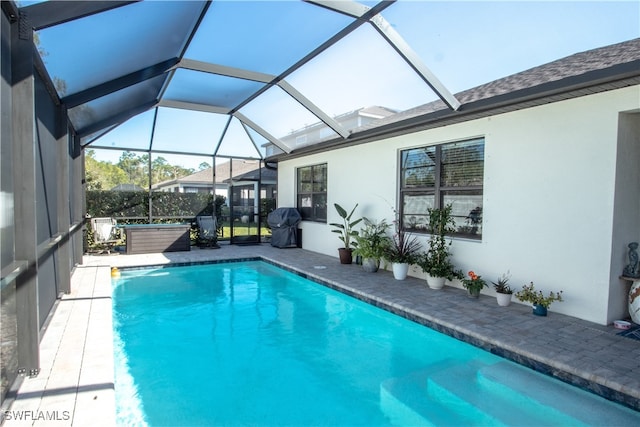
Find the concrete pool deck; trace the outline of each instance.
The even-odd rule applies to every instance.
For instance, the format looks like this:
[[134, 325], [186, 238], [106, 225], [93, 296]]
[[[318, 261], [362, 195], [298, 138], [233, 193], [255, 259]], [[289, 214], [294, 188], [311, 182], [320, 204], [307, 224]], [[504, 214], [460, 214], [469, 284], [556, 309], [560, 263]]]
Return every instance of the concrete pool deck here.
[[546, 373], [553, 375], [640, 410], [640, 341], [615, 335], [619, 331], [610, 326], [604, 326], [552, 312], [546, 317], [532, 316], [530, 306], [516, 304], [499, 308], [493, 296], [480, 295], [479, 300], [468, 298], [464, 290], [448, 287], [438, 291], [429, 289], [423, 280], [410, 277], [404, 281], [396, 281], [390, 272], [365, 273], [359, 265], [341, 265], [336, 258], [298, 249], [279, 249], [263, 244], [252, 246], [224, 246], [220, 248], [158, 254], [84, 256], [84, 265], [76, 267], [72, 279], [72, 292], [59, 300], [41, 341], [41, 372], [36, 378], [25, 378], [9, 411], [10, 417], [5, 416], [4, 426], [110, 426], [115, 425], [115, 400], [114, 389], [110, 268], [221, 260], [260, 258], [277, 264], [381, 307]]

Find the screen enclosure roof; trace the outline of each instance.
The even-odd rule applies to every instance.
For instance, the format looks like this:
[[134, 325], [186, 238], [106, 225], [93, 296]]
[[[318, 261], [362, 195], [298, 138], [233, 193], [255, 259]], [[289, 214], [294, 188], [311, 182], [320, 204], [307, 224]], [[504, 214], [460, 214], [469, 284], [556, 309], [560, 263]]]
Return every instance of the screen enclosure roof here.
[[383, 14], [408, 5], [391, 1], [359, 3], [347, 1], [52, 1], [48, 2], [22, 2], [20, 8], [35, 31], [34, 42], [57, 95], [68, 110], [70, 122], [84, 146], [129, 150], [230, 157], [261, 158], [270, 153], [289, 153], [301, 147], [348, 138], [360, 128], [375, 126], [375, 122], [438, 99], [454, 110], [461, 105], [385, 18]]
[[[467, 114], [484, 83], [522, 69], [507, 68], [518, 61], [494, 56], [501, 46], [474, 40], [495, 32], [500, 41], [514, 39], [508, 56], [520, 51], [526, 54], [504, 14], [508, 8], [523, 20], [541, 8], [525, 3], [500, 3], [500, 14], [483, 2], [377, 1], [360, 3], [348, 0], [212, 1], [21, 1], [16, 4], [29, 32], [33, 28], [34, 47], [41, 57], [35, 64], [68, 112], [69, 120], [83, 147], [136, 151], [256, 159], [359, 141], [377, 132], [388, 134], [406, 129], [408, 118], [432, 105], [453, 117]], [[472, 21], [482, 19], [493, 27], [465, 25], [452, 19], [466, 14]], [[530, 30], [520, 36], [545, 39], [533, 18]], [[440, 67], [454, 53], [460, 60], [455, 68]], [[500, 75], [486, 75], [485, 69], [500, 61]], [[574, 26], [573, 42], [584, 40]], [[619, 23], [620, 27], [634, 27], [632, 23]], [[439, 47], [448, 44], [455, 52]], [[545, 20], [553, 20], [547, 9]]]

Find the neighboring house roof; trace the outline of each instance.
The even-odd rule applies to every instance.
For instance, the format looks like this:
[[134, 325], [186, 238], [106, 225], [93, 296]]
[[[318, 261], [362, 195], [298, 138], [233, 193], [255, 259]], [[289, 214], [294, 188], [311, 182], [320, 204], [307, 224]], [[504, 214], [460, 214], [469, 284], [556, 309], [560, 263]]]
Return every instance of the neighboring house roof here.
[[[356, 131], [361, 134], [346, 141], [342, 140], [328, 141], [320, 145], [300, 148], [287, 156], [300, 155], [368, 142], [416, 131], [443, 126], [488, 116], [619, 88], [640, 84], [640, 38], [579, 53], [454, 94], [462, 105], [457, 111], [451, 110], [440, 100], [425, 104], [382, 119], [374, 124], [365, 125]], [[273, 160], [282, 155], [275, 155]]]
[[[247, 172], [243, 174], [234, 176], [233, 181], [257, 181], [261, 180], [264, 182], [277, 182], [277, 169], [263, 167], [259, 170], [257, 169]], [[231, 180], [228, 179], [224, 181], [227, 183]]]
[[[256, 160], [238, 160], [236, 159], [231, 161], [222, 163], [216, 165], [216, 184], [224, 184], [228, 180], [230, 176], [236, 177], [239, 175], [258, 169], [260, 162]], [[213, 182], [213, 168], [207, 168], [190, 175], [181, 178], [164, 181], [152, 186], [153, 189], [158, 189], [179, 184], [184, 185], [211, 185]], [[231, 169], [232, 175], [229, 174]]]

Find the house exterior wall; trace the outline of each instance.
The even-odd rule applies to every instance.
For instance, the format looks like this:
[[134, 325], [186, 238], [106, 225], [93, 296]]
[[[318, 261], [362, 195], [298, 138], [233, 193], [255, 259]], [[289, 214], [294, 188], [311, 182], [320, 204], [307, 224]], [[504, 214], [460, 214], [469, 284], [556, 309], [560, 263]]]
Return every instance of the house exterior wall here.
[[[481, 241], [455, 239], [452, 246], [454, 264], [465, 271], [472, 270], [489, 280], [493, 280], [509, 269], [512, 275], [511, 284], [517, 288], [531, 281], [541, 290], [564, 290], [565, 301], [552, 305], [551, 310], [603, 324], [626, 317], [626, 301], [608, 302], [613, 289], [625, 286], [618, 278], [624, 264], [619, 255], [612, 260], [614, 220], [639, 216], [640, 206], [638, 186], [616, 178], [619, 114], [639, 109], [640, 86], [634, 86], [415, 133], [280, 162], [278, 170], [279, 185], [278, 206], [296, 206], [296, 168], [326, 162], [328, 166], [328, 223], [340, 221], [333, 204], [338, 203], [347, 209], [359, 203], [356, 215], [393, 221], [398, 191], [398, 154], [401, 149], [468, 139], [480, 136], [485, 138], [483, 236]], [[336, 256], [340, 242], [327, 223], [302, 222], [304, 249]], [[638, 144], [627, 140], [627, 154], [636, 158], [624, 161], [640, 164]], [[615, 192], [633, 200], [625, 203], [614, 216]], [[631, 226], [625, 226], [629, 241], [640, 239], [637, 226], [634, 234]], [[425, 276], [414, 266], [410, 274], [419, 277]], [[616, 290], [615, 299], [623, 296]], [[493, 289], [483, 291], [492, 295]], [[426, 243], [426, 236], [419, 237]]]
[[[187, 193], [190, 192], [201, 192], [212, 193], [212, 184], [188, 183], [178, 183], [160, 187], [154, 190], [154, 191]], [[216, 195], [227, 196], [228, 186], [227, 184], [216, 184]]]

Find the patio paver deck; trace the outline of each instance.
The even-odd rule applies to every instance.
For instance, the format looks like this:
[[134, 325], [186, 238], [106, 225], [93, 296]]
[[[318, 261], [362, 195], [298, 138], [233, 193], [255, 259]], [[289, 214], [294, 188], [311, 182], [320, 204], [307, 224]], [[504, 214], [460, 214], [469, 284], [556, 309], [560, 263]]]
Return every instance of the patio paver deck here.
[[423, 280], [410, 277], [401, 282], [395, 280], [390, 272], [365, 273], [359, 265], [341, 265], [336, 258], [299, 249], [279, 249], [265, 244], [253, 246], [224, 246], [220, 249], [197, 250], [160, 254], [85, 256], [84, 265], [77, 268], [72, 277], [72, 292], [61, 299], [41, 342], [41, 374], [34, 378], [26, 378], [10, 411], [28, 413], [31, 420], [6, 419], [6, 427], [51, 425], [51, 420], [42, 419], [48, 415], [59, 417], [54, 426], [115, 425], [110, 273], [110, 266], [120, 267], [260, 257], [367, 301], [498, 354], [566, 380], [640, 410], [640, 341], [615, 335], [618, 331], [610, 326], [604, 326], [552, 312], [545, 318], [533, 316], [529, 306], [514, 304], [508, 307], [498, 307], [494, 297], [481, 295], [479, 300], [468, 298], [464, 290], [448, 287], [438, 291], [429, 289]]

